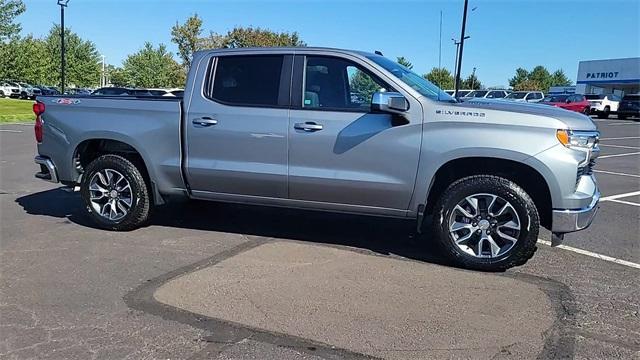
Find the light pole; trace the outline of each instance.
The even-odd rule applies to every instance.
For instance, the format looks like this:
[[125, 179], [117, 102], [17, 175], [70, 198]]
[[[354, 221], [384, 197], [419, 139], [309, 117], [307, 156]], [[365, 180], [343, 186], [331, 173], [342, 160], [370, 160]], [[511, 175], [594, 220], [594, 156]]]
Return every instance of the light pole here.
[[[460, 38], [459, 47], [459, 51], [457, 55], [456, 71], [455, 84], [455, 88], [454, 97], [458, 98], [457, 97], [458, 90], [460, 85], [460, 77], [462, 62], [462, 58], [464, 45], [464, 41], [467, 37], [465, 35], [466, 24], [468, 4], [468, 0], [465, 0], [464, 3], [462, 25], [461, 34]], [[478, 9], [475, 6], [471, 11]]]
[[65, 88], [65, 48], [64, 35], [65, 31], [64, 18], [64, 10], [70, 0], [57, 0], [57, 4], [60, 6], [61, 16], [61, 86], [61, 94], [64, 94]]
[[[459, 43], [456, 39], [452, 38], [451, 40], [453, 41], [456, 46], [456, 51], [455, 64], [453, 72], [454, 74], [454, 78], [456, 78], [458, 64], [458, 60], [460, 41]], [[465, 36], [464, 39], [466, 39], [470, 38], [470, 36]], [[457, 94], [457, 91], [456, 92]]]

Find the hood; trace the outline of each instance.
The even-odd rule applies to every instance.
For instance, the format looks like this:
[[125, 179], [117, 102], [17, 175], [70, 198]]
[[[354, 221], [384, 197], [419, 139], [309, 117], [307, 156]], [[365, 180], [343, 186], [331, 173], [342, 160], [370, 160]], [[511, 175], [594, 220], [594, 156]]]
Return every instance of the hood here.
[[595, 124], [591, 118], [583, 114], [577, 112], [566, 110], [561, 108], [540, 103], [534, 103], [510, 101], [501, 101], [485, 99], [477, 99], [455, 104], [458, 107], [472, 109], [494, 110], [495, 111], [517, 113], [542, 117], [552, 118], [565, 124], [568, 129], [577, 130], [596, 130], [597, 128]]

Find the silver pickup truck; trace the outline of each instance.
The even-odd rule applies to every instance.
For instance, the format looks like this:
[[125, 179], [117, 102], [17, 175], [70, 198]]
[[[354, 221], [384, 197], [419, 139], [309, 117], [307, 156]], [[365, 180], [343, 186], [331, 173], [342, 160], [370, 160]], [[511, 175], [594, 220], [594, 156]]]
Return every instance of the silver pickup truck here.
[[597, 128], [588, 116], [549, 106], [480, 100], [460, 103], [420, 76], [379, 54], [323, 48], [266, 48], [201, 51], [194, 56], [183, 98], [165, 98], [41, 96], [35, 105], [38, 177], [78, 189], [89, 213], [102, 228], [129, 231], [147, 222], [153, 207], [178, 197], [342, 212], [415, 219], [418, 232], [429, 231], [430, 236], [458, 266], [482, 270], [502, 270], [526, 262], [534, 253], [541, 224], [552, 231], [555, 243], [566, 233], [589, 227], [597, 209], [599, 193], [592, 169], [599, 153]]

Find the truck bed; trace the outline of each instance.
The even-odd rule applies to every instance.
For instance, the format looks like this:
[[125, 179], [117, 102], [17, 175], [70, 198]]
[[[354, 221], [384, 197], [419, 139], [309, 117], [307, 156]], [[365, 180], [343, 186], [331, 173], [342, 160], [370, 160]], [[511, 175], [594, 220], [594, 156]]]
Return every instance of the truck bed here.
[[53, 159], [65, 159], [55, 164], [58, 170], [58, 177], [63, 182], [76, 182], [82, 170], [73, 161], [78, 148], [87, 142], [103, 139], [128, 144], [138, 152], [146, 163], [150, 178], [155, 179], [153, 186], [160, 189], [173, 190], [184, 188], [181, 172], [181, 128], [182, 98], [173, 97], [97, 96], [39, 96], [36, 100], [45, 104], [46, 109], [43, 115], [43, 142], [37, 145], [39, 154]]

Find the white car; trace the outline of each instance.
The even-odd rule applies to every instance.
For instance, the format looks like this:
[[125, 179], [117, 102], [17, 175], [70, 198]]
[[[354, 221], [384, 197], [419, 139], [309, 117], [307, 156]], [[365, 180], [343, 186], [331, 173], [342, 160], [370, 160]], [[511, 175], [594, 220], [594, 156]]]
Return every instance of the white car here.
[[4, 81], [0, 82], [0, 97], [20, 97], [20, 89], [18, 85], [12, 82], [8, 81]]
[[543, 92], [537, 91], [517, 91], [512, 93], [505, 97], [505, 100], [508, 100], [518, 102], [540, 102], [544, 97]]
[[35, 99], [37, 95], [38, 96], [42, 95], [42, 94], [41, 90], [27, 83], [21, 82], [17, 82], [19, 83], [15, 83], [19, 86], [20, 90], [20, 98], [23, 99]]
[[590, 110], [591, 114], [596, 114], [600, 118], [608, 118], [611, 112], [617, 112], [621, 98], [616, 95], [610, 94], [602, 94], [598, 95], [594, 94], [586, 94], [585, 97], [591, 106]]
[[461, 100], [464, 101], [483, 98], [488, 99], [501, 99], [507, 97], [510, 92], [506, 90], [473, 90], [464, 96]]

